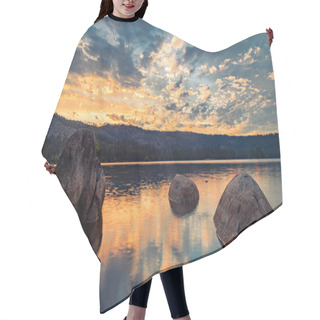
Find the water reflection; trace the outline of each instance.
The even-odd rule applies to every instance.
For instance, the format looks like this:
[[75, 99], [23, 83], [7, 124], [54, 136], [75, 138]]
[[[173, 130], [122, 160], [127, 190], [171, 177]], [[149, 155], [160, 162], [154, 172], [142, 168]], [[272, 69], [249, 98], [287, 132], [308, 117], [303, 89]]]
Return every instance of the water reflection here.
[[[279, 159], [264, 159], [262, 160], [219, 160], [197, 161], [174, 161], [130, 163], [114, 163], [102, 164], [104, 169], [107, 182], [103, 211], [103, 236], [99, 256], [101, 260], [101, 299], [116, 303], [125, 298], [130, 292], [131, 288], [145, 282], [154, 274], [165, 271], [170, 267], [193, 261], [219, 250], [221, 246], [216, 236], [213, 216], [221, 196], [226, 186], [235, 175], [244, 170], [252, 176], [259, 185], [274, 209], [282, 202], [281, 171]], [[195, 209], [187, 214], [180, 215], [174, 214], [170, 206], [168, 195], [171, 182], [178, 173], [183, 175], [193, 180], [199, 191], [199, 201]], [[125, 276], [127, 281], [122, 280]]]

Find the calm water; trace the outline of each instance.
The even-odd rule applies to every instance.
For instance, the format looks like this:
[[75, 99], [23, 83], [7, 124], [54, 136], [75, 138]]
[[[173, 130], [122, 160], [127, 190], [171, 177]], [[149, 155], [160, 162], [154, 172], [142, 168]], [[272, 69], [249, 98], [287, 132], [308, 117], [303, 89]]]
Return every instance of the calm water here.
[[[101, 304], [106, 303], [105, 308], [110, 308], [120, 300], [124, 300], [131, 292], [131, 288], [140, 285], [148, 280], [154, 274], [166, 271], [170, 267], [191, 262], [219, 250], [221, 246], [216, 236], [213, 218], [217, 205], [224, 190], [227, 185], [235, 175], [244, 170], [252, 176], [261, 188], [273, 208], [277, 207], [282, 201], [281, 176], [281, 168], [279, 159], [248, 160], [170, 161], [166, 162], [102, 163], [107, 182], [103, 211], [103, 236], [99, 256], [101, 260], [100, 293]], [[190, 213], [178, 216], [171, 209], [168, 197], [169, 188], [172, 181], [177, 173], [184, 175], [194, 181], [199, 191], [199, 202], [196, 208]]]

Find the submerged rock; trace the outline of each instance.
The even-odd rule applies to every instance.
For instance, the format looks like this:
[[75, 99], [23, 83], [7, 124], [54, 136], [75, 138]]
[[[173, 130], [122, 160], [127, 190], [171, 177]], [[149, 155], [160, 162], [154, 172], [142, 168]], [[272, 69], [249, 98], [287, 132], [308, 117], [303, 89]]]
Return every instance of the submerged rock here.
[[176, 175], [172, 182], [170, 186], [168, 195], [170, 204], [173, 211], [180, 214], [189, 212], [193, 210], [196, 206], [199, 200], [199, 192], [197, 187], [195, 183], [190, 179], [180, 174], [176, 174]]
[[216, 227], [216, 232], [219, 239], [224, 246], [228, 245], [232, 241], [244, 230], [258, 220], [274, 211], [258, 184], [249, 174], [243, 171], [233, 178], [226, 187], [220, 199], [213, 219]]
[[100, 247], [102, 236], [102, 207], [104, 199], [106, 182], [104, 172], [96, 155], [96, 147], [95, 135], [91, 130], [85, 129], [79, 129], [70, 137], [60, 157], [55, 170], [57, 176], [65, 192], [69, 198], [77, 212], [83, 229], [88, 238], [93, 250], [97, 253]]

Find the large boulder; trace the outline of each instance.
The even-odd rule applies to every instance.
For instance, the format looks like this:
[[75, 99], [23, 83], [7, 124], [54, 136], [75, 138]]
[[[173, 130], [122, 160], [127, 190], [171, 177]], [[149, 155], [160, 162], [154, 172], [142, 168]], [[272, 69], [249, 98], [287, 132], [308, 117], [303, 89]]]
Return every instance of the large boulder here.
[[251, 225], [273, 211], [271, 206], [258, 184], [249, 174], [243, 171], [233, 177], [233, 178], [226, 187], [220, 199], [213, 219], [216, 228], [216, 232], [219, 239], [224, 247], [232, 241], [244, 230]]
[[95, 135], [91, 130], [85, 129], [79, 129], [70, 137], [60, 157], [55, 170], [57, 176], [63, 188], [77, 212], [83, 229], [88, 238], [91, 245], [96, 254], [100, 247], [102, 236], [102, 207], [104, 199], [106, 182], [104, 172], [96, 155], [96, 147]]
[[175, 213], [181, 214], [186, 213], [191, 211], [195, 208], [198, 203], [199, 199], [199, 192], [197, 187], [195, 183], [190, 179], [180, 174], [176, 174], [176, 175], [172, 182], [170, 186], [168, 195], [170, 204], [172, 209]]

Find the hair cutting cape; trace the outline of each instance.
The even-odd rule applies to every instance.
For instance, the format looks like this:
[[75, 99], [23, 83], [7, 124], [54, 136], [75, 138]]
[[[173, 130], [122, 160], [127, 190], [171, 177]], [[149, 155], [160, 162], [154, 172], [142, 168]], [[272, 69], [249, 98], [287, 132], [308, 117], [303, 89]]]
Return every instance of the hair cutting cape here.
[[100, 278], [100, 313], [104, 313], [127, 299], [135, 288], [147, 282], [153, 275], [190, 263], [219, 251], [233, 241], [243, 230], [276, 210], [282, 203], [281, 168], [274, 77], [268, 34], [264, 32], [252, 36], [218, 52], [209, 52], [198, 48], [136, 16], [128, 19], [118, 18], [109, 14], [90, 27], [79, 41], [59, 100], [42, 147], [42, 156], [54, 166], [58, 180], [77, 213], [82, 228], [101, 265]]

